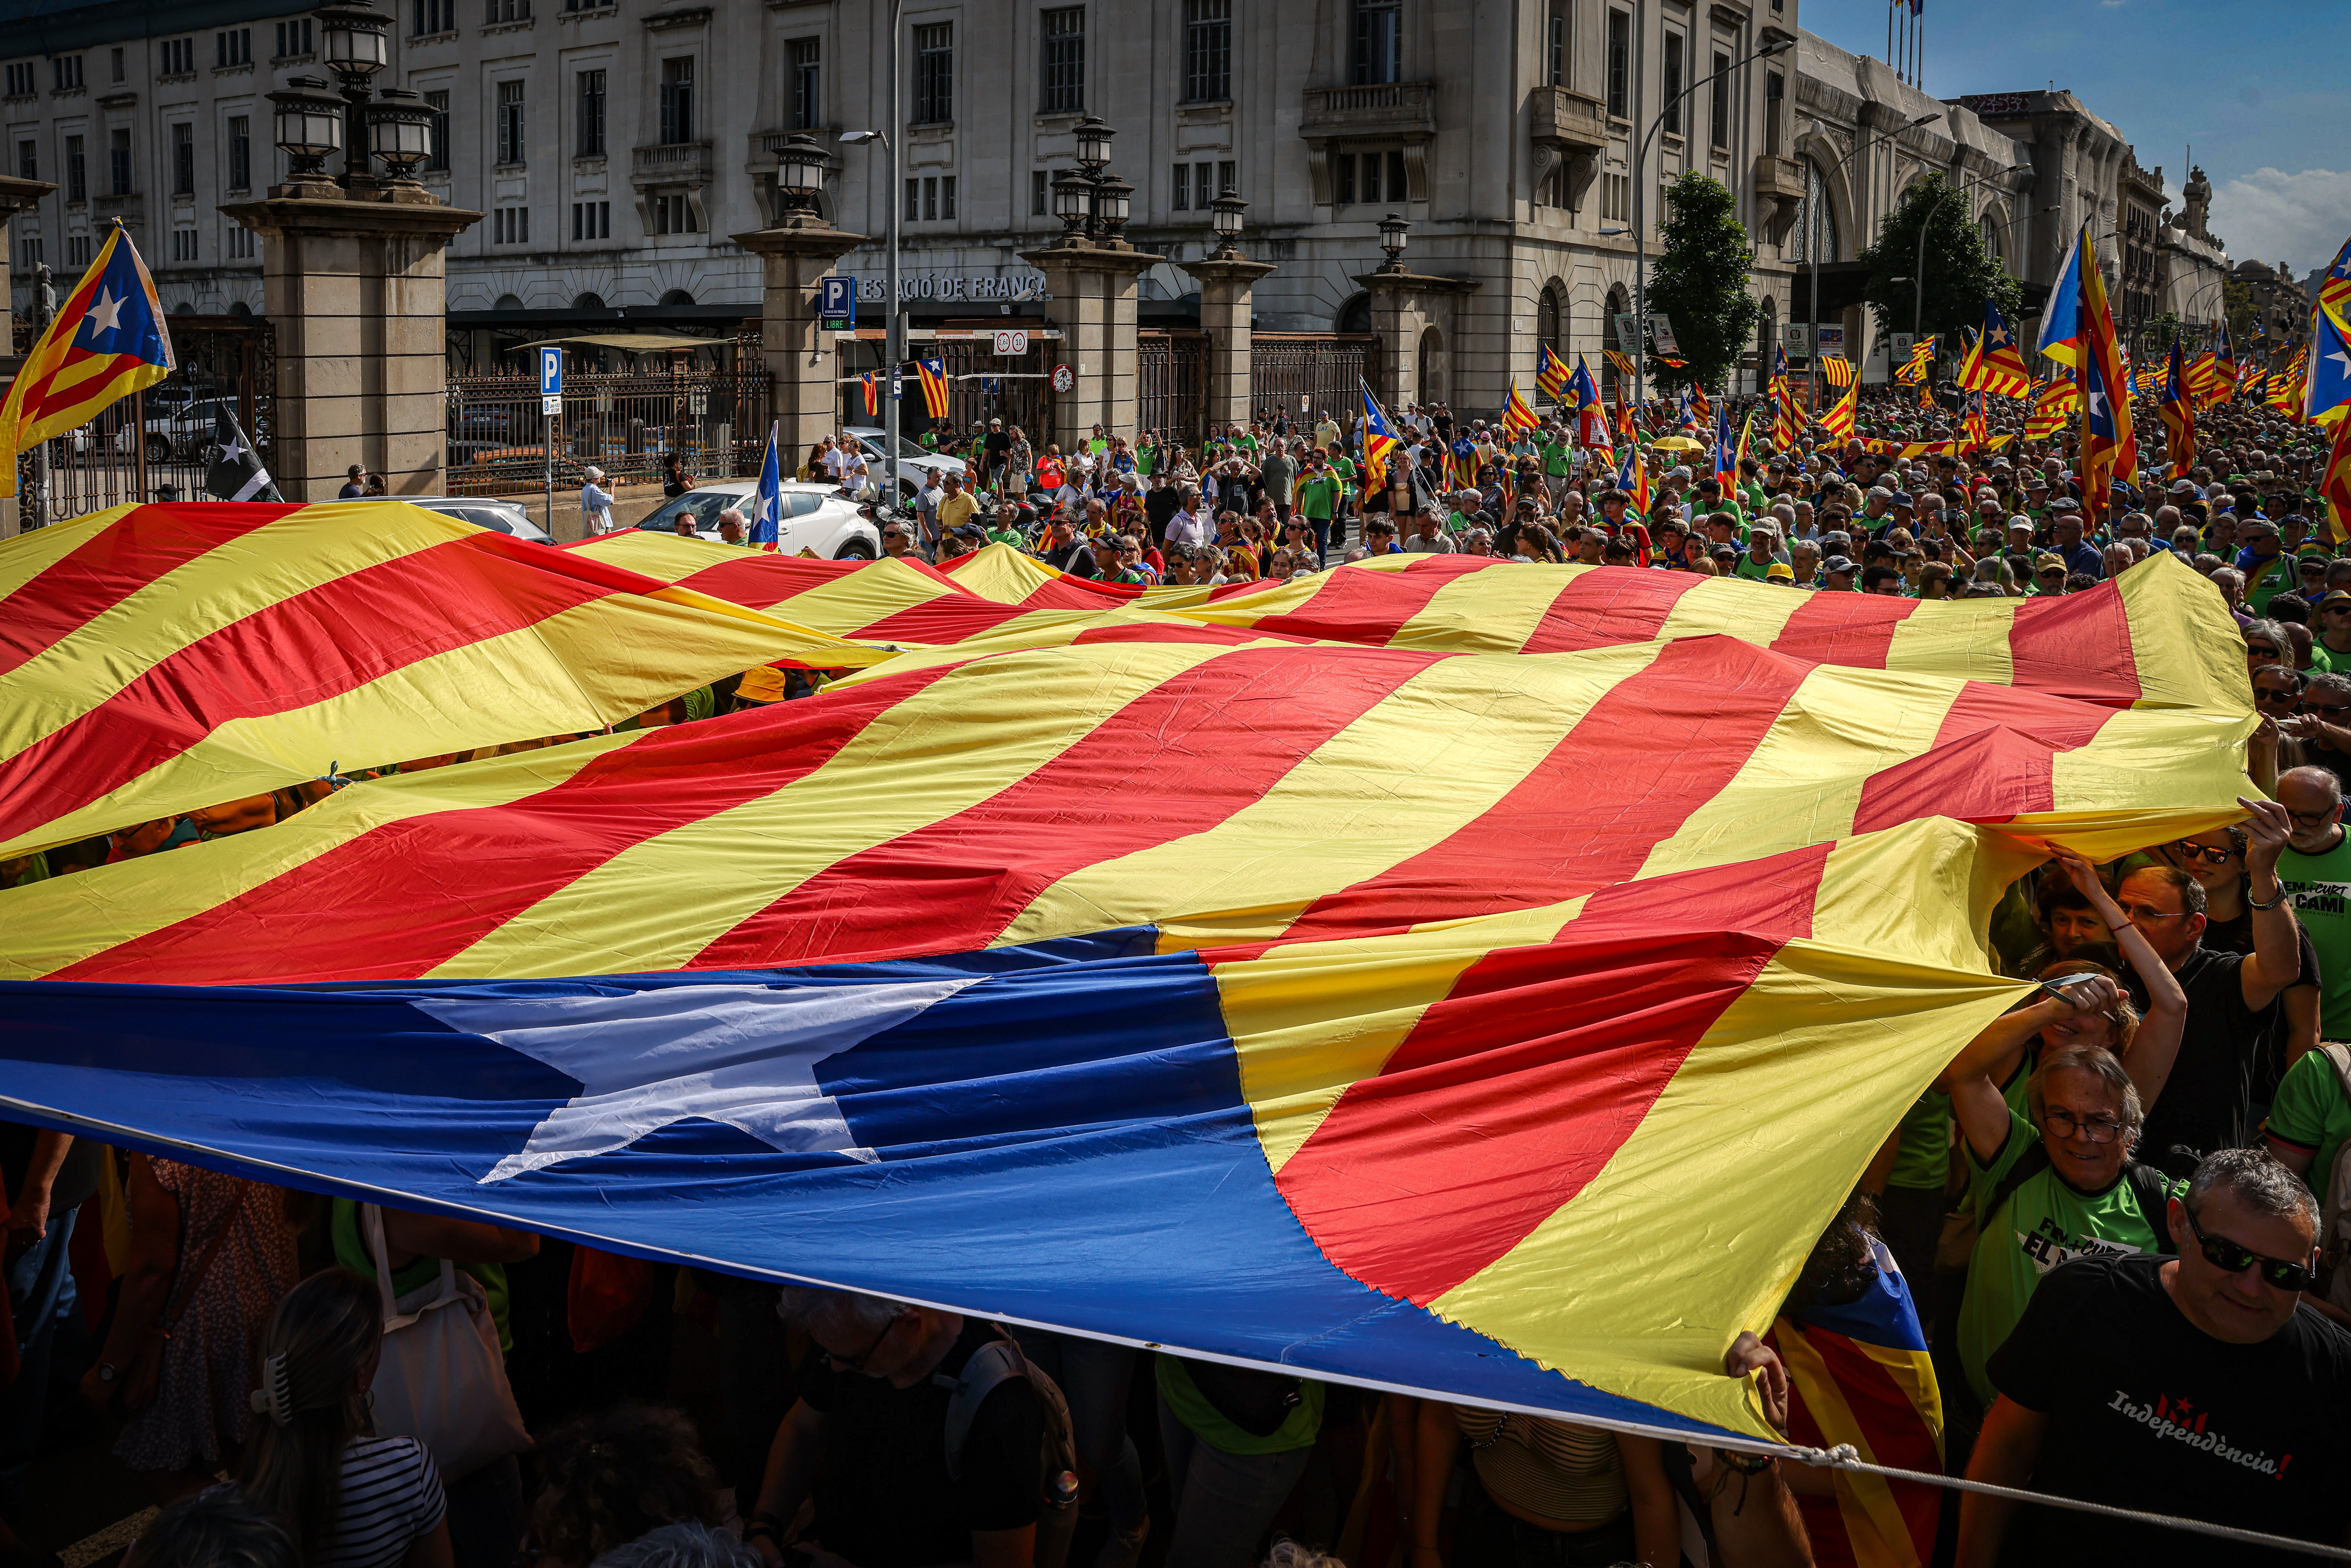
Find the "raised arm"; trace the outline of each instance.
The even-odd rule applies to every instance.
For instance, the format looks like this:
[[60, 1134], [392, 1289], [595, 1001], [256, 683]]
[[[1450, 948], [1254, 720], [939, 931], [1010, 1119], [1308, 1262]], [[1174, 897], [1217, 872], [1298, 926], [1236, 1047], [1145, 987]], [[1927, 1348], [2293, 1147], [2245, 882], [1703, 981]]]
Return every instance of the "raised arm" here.
[[2187, 1000], [2179, 982], [2106, 891], [2093, 866], [2073, 852], [2052, 847], [2054, 859], [2114, 935], [2118, 947], [2144, 985], [2149, 1001], [2147, 1011], [2124, 1057], [2124, 1065], [2146, 1108], [2153, 1106], [2175, 1064], [2186, 1017]]
[[2300, 972], [2299, 938], [2294, 915], [2285, 907], [2283, 890], [2275, 873], [2279, 859], [2288, 841], [2293, 821], [2284, 806], [2273, 800], [2250, 800], [2241, 797], [2238, 803], [2251, 813], [2245, 826], [2250, 840], [2246, 852], [2248, 908], [2252, 911], [2255, 949], [2241, 966], [2243, 1001], [2250, 1010], [2264, 1008], [2295, 981]]

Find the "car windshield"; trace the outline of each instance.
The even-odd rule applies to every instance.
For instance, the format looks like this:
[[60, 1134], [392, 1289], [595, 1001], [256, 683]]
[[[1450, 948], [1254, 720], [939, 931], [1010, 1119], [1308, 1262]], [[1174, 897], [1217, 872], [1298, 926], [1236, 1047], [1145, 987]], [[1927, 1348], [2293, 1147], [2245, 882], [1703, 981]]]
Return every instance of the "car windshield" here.
[[727, 494], [695, 492], [678, 498], [638, 525], [641, 529], [651, 531], [674, 531], [680, 514], [691, 514], [698, 529], [713, 529], [722, 510], [737, 503], [738, 497]]
[[[902, 434], [899, 439], [898, 457], [913, 459], [935, 456]], [[884, 433], [876, 432], [871, 434], [860, 436], [860, 440], [869, 450], [877, 455], [884, 450]]]

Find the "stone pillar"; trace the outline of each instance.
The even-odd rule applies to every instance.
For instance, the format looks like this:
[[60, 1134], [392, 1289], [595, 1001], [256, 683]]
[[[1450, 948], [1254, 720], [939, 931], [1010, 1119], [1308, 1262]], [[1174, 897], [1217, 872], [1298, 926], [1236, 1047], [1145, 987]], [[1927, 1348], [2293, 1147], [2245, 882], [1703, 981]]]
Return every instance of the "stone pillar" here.
[[1419, 385], [1420, 347], [1428, 328], [1437, 326], [1444, 336], [1448, 352], [1452, 347], [1452, 298], [1466, 295], [1479, 287], [1479, 280], [1410, 273], [1395, 267], [1356, 277], [1354, 280], [1371, 293], [1373, 329], [1380, 342], [1380, 366], [1374, 386], [1384, 405], [1392, 412], [1404, 403], [1419, 402], [1425, 390]]
[[279, 490], [290, 502], [332, 499], [353, 463], [382, 475], [390, 496], [444, 494], [447, 417], [445, 248], [484, 214], [442, 205], [413, 184], [375, 185], [352, 197], [322, 180], [273, 187], [268, 199], [221, 208], [234, 222], [264, 236], [265, 311], [277, 333], [277, 423], [270, 468]]
[[[55, 184], [0, 175], [0, 301], [13, 301], [13, 286], [9, 267], [16, 246], [6, 220], [19, 213], [30, 210], [45, 196], [55, 191]], [[12, 538], [20, 532], [19, 497], [13, 495], [0, 500], [0, 538]], [[14, 379], [21, 364], [11, 342], [0, 341], [0, 396], [5, 396], [7, 386]], [[15, 454], [0, 454], [0, 461], [15, 462]]]
[[1182, 267], [1201, 284], [1200, 324], [1210, 339], [1207, 418], [1211, 424], [1248, 423], [1252, 414], [1252, 378], [1251, 317], [1254, 281], [1275, 269], [1274, 264], [1251, 261], [1236, 252]]
[[1056, 395], [1054, 440], [1068, 453], [1099, 423], [1106, 433], [1134, 434], [1138, 416], [1137, 283], [1141, 274], [1162, 260], [1120, 239], [1091, 239], [1071, 235], [1042, 250], [1020, 254], [1045, 275], [1052, 323], [1061, 330], [1061, 361], [1073, 371], [1074, 386]]
[[736, 242], [763, 259], [762, 349], [765, 366], [775, 380], [771, 410], [779, 425], [779, 462], [787, 477], [795, 470], [799, 457], [839, 425], [838, 369], [834, 350], [820, 332], [816, 308], [819, 280], [831, 273], [841, 257], [867, 241], [867, 236], [832, 229], [810, 214], [793, 214], [780, 226], [733, 236]]

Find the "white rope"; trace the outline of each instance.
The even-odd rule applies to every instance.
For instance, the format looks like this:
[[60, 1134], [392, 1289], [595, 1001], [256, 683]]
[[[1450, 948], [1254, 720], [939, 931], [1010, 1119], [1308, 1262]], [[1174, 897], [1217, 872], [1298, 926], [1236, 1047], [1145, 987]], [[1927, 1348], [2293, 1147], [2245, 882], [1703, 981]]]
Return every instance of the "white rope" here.
[[2154, 1513], [1962, 1479], [1881, 1466], [1861, 1460], [1855, 1447], [1841, 1444], [1829, 1448], [1795, 1448], [1792, 1455], [1802, 1462], [1813, 1466], [1876, 1475], [2044, 1506], [2055, 1507], [2338, 1561], [2351, 1562], [2351, 1549], [2288, 1538], [2191, 1519]]

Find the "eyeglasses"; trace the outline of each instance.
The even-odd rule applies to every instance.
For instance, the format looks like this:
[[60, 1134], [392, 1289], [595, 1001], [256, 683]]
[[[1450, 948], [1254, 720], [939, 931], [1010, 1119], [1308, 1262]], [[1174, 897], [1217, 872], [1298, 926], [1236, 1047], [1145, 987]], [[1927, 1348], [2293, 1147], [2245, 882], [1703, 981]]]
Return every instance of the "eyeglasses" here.
[[2304, 707], [2306, 713], [2325, 716], [2339, 715], [2351, 710], [2351, 703], [2321, 704], [2304, 699]]
[[2215, 866], [2226, 863], [2237, 852], [2231, 846], [2202, 846], [2189, 841], [2178, 841], [2168, 846], [2178, 858], [2187, 861], [2199, 860]]
[[904, 1315], [900, 1313], [885, 1324], [865, 1349], [854, 1357], [843, 1357], [828, 1350], [825, 1354], [828, 1364], [836, 1370], [862, 1373], [867, 1362], [895, 1329]]
[[2158, 921], [2165, 919], [2183, 919], [2187, 917], [2187, 911], [2166, 912], [2143, 904], [2117, 904], [2120, 911], [2126, 918], [2135, 924], [2141, 921]]
[[2305, 813], [2288, 811], [2289, 819], [2297, 825], [2312, 829], [2325, 827], [2335, 821], [2340, 814], [2341, 808], [2338, 804], [2316, 812]]
[[2122, 1124], [2113, 1118], [2101, 1116], [2079, 1117], [2064, 1109], [2049, 1109], [2043, 1114], [2044, 1130], [2056, 1136], [2068, 1138], [2078, 1136], [2087, 1143], [2101, 1145], [2114, 1143], [2123, 1132]]
[[2273, 645], [2265, 643], [2247, 643], [2247, 652], [2252, 654], [2265, 654], [2273, 658], [2280, 656], [2280, 650]]
[[2209, 1238], [2201, 1229], [2194, 1211], [2181, 1205], [2203, 1257], [2225, 1274], [2238, 1274], [2258, 1266], [2262, 1281], [2277, 1289], [2297, 1293], [2306, 1291], [2314, 1283], [2313, 1271], [2306, 1264], [2271, 1259], [2228, 1239]]

